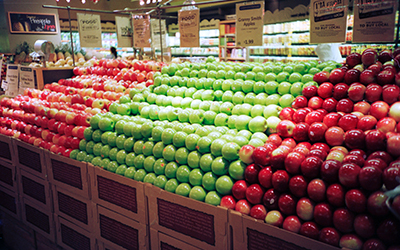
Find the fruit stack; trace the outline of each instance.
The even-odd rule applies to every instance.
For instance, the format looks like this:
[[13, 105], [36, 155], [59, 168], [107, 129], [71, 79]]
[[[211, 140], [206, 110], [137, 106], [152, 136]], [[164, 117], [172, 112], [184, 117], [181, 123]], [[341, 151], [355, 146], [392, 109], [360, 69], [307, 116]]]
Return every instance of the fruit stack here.
[[[367, 49], [361, 54], [353, 53], [347, 57], [346, 62], [341, 68], [333, 69], [330, 73], [322, 71], [315, 74], [313, 78], [320, 86], [311, 85], [304, 87], [301, 96], [297, 96], [291, 107], [282, 109], [279, 114], [280, 121], [276, 127], [276, 134], [270, 135], [264, 146], [244, 145], [239, 152], [241, 161], [248, 165], [244, 172], [244, 180], [236, 181], [232, 188], [232, 194], [222, 198], [221, 205], [262, 220], [269, 224], [322, 241], [329, 244], [350, 249], [385, 249], [390, 246], [397, 250], [400, 240], [400, 224], [390, 211], [386, 203], [389, 197], [384, 191], [396, 189], [400, 182], [400, 96], [399, 68], [400, 50], [391, 51], [385, 50], [378, 54], [375, 50]], [[390, 203], [393, 210], [400, 214], [400, 195]]]

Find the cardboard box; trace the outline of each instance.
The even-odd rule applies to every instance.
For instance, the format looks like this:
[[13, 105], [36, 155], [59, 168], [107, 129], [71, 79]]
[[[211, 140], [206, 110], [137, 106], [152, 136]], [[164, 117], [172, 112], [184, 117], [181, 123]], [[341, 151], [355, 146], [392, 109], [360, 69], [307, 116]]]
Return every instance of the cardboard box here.
[[18, 193], [7, 189], [0, 186], [0, 210], [1, 210], [14, 218], [18, 220], [21, 220], [21, 206]]
[[74, 250], [78, 249], [83, 250], [92, 250], [97, 248], [96, 240], [93, 233], [87, 231], [67, 220], [59, 216], [55, 216], [56, 222], [57, 244], [64, 249], [68, 249]]
[[49, 174], [49, 180], [51, 184], [64, 189], [72, 192], [86, 199], [90, 199], [89, 178], [88, 176], [87, 163], [78, 161], [46, 151], [46, 163], [48, 167]]
[[54, 213], [81, 227], [89, 232], [92, 232], [94, 228], [94, 224], [93, 205], [92, 201], [86, 199], [68, 191], [59, 187], [54, 186], [53, 191], [54, 209]]
[[13, 163], [14, 158], [13, 143], [14, 139], [11, 137], [0, 134], [0, 159], [9, 163]]
[[62, 249], [58, 246], [57, 246], [56, 242], [54, 242], [50, 240], [41, 234], [39, 233], [35, 233], [36, 249], [41, 250], [60, 250]]
[[50, 183], [46, 180], [44, 180], [37, 176], [29, 173], [21, 169], [18, 177], [19, 193], [21, 198], [27, 197], [31, 199], [37, 206], [43, 207], [47, 211], [53, 211], [53, 205], [51, 192]]
[[18, 192], [18, 187], [16, 179], [17, 179], [17, 170], [16, 166], [2, 160], [0, 160], [0, 186], [2, 186], [14, 192]]
[[35, 231], [20, 221], [13, 218], [7, 215], [3, 215], [3, 237], [6, 244], [13, 249], [22, 249], [31, 250], [35, 249]]
[[163, 190], [149, 184], [145, 186], [145, 191], [148, 203], [149, 217], [149, 223], [150, 227], [162, 233], [181, 240], [202, 249], [214, 249], [216, 250], [227, 249], [228, 245], [228, 220], [227, 209], [214, 206], [185, 197], [180, 196]]
[[110, 210], [97, 205], [96, 208], [96, 224], [95, 233], [97, 240], [104, 243], [108, 246], [110, 246], [112, 250], [120, 250], [124, 249], [135, 250], [141, 250], [150, 249], [149, 238], [148, 226], [144, 224], [139, 223], [129, 218], [119, 214]]
[[15, 155], [15, 163], [17, 167], [37, 176], [43, 179], [43, 180], [47, 180], [47, 174], [44, 156], [44, 150], [24, 142], [18, 140], [14, 140], [13, 143]]
[[37, 232], [42, 234], [45, 237], [54, 242], [55, 242], [55, 229], [54, 216], [53, 212], [42, 208], [42, 207], [36, 205], [36, 203], [29, 198], [25, 197], [26, 198], [22, 198], [22, 221], [30, 227]]
[[143, 224], [147, 224], [148, 219], [146, 201], [145, 203], [144, 185], [142, 182], [138, 182], [133, 180], [102, 169], [89, 164], [89, 169], [92, 183], [91, 187], [92, 193], [92, 201], [111, 210], [126, 216]]
[[231, 249], [238, 250], [246, 249], [253, 250], [261, 249], [280, 250], [284, 249], [297, 250], [339, 250], [339, 248], [317, 241], [301, 235], [293, 233], [277, 227], [269, 225], [264, 222], [242, 214], [236, 211], [229, 210], [229, 226], [232, 234], [231, 238], [233, 241], [233, 248]]
[[199, 250], [201, 249], [191, 245], [190, 245], [184, 242], [169, 236], [158, 231], [154, 229], [150, 229], [151, 247], [151, 249], [155, 249], [166, 250], [170, 249], [183, 250]]

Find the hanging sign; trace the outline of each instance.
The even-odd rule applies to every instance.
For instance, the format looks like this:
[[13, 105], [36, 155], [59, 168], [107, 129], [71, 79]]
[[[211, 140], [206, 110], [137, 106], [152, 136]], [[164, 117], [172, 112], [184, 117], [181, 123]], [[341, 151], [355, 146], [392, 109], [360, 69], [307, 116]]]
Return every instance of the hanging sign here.
[[200, 47], [199, 38], [199, 29], [200, 31], [199, 18], [200, 16], [199, 9], [194, 9], [192, 10], [183, 10], [178, 12], [178, 21], [180, 36], [180, 47]]
[[258, 1], [260, 2], [244, 3], [236, 4], [236, 46], [263, 46], [263, 36], [264, 14], [264, 1]]
[[9, 64], [7, 66], [6, 78], [7, 86], [6, 95], [12, 96], [16, 96], [18, 94], [19, 70], [19, 65]]
[[[151, 19], [151, 32], [152, 46], [156, 49], [160, 49], [160, 23], [159, 19]], [[162, 44], [163, 48], [167, 48], [166, 40], [167, 38], [166, 24], [165, 20], [161, 20], [161, 26]]]
[[133, 45], [133, 38], [132, 25], [131, 21], [129, 17], [125, 17], [117, 16], [115, 18], [117, 30], [117, 33], [118, 47], [132, 47]]
[[147, 47], [151, 47], [150, 38], [151, 40], [150, 25], [150, 16], [148, 15], [134, 15], [132, 19], [133, 19], [134, 40], [134, 47], [140, 48]]
[[310, 44], [323, 43], [331, 43], [344, 42], [346, 41], [347, 19], [348, 0], [311, 0], [310, 23]]
[[26, 88], [35, 88], [35, 84], [34, 73], [33, 68], [30, 67], [20, 66], [19, 79], [19, 84], [20, 94], [21, 92], [23, 93]]
[[361, 43], [362, 42], [394, 42], [395, 16], [397, 8], [396, 5], [396, 1], [386, 0], [385, 1], [379, 0], [354, 0], [354, 6], [353, 10], [354, 14], [353, 39], [353, 42]]
[[101, 30], [101, 24], [100, 15], [88, 14], [77, 13], [78, 25], [80, 44], [81, 47], [90, 47], [88, 48], [97, 47], [102, 47]]

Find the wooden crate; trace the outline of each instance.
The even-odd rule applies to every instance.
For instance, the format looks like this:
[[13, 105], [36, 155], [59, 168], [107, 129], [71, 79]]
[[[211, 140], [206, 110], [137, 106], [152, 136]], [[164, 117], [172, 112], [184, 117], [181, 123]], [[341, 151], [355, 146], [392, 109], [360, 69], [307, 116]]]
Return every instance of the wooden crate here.
[[21, 220], [21, 206], [19, 197], [18, 193], [2, 187], [1, 185], [0, 187], [0, 210], [1, 210], [6, 213], [10, 216], [18, 220]]
[[3, 237], [5, 244], [13, 249], [34, 250], [35, 248], [35, 234], [34, 230], [25, 224], [21, 221], [7, 215], [8, 214], [3, 214], [2, 223], [3, 221]]
[[55, 216], [56, 224], [57, 240], [57, 244], [64, 249], [71, 250], [77, 250], [75, 249], [84, 250], [90, 250], [97, 249], [96, 238], [95, 240], [94, 234], [85, 230], [71, 222], [59, 216]]
[[45, 163], [44, 154], [44, 150], [27, 143], [18, 140], [14, 140], [13, 144], [15, 157], [15, 163], [18, 168], [26, 171], [43, 179], [43, 180], [47, 180], [47, 171]]
[[90, 184], [87, 167], [87, 163], [78, 161], [46, 151], [45, 155], [46, 163], [48, 167], [48, 174], [50, 183], [55, 186], [68, 190], [82, 197], [87, 199], [91, 199], [90, 190]]
[[61, 79], [65, 79], [70, 78], [74, 75], [73, 72], [73, 67], [66, 67], [62, 68], [34, 68], [35, 80], [35, 84], [37, 89], [42, 90], [44, 89], [44, 85], [49, 83], [56, 82]]
[[185, 197], [180, 196], [163, 190], [148, 183], [145, 187], [145, 191], [148, 203], [149, 217], [149, 224], [150, 228], [202, 249], [209, 249], [220, 250], [228, 248], [228, 218], [227, 209], [214, 206]]
[[121, 214], [126, 216], [143, 224], [147, 224], [147, 220], [148, 216], [146, 203], [145, 201], [144, 186], [142, 182], [138, 182], [133, 180], [102, 169], [89, 164], [90, 178], [92, 182], [91, 186], [93, 202]]
[[12, 164], [14, 159], [14, 154], [13, 143], [14, 139], [11, 137], [0, 134], [0, 159], [9, 163]]
[[151, 248], [153, 250], [166, 250], [170, 249], [179, 250], [201, 250], [201, 249], [189, 244], [182, 241], [169, 236], [158, 231], [150, 228]]
[[79, 196], [64, 189], [59, 187], [54, 186], [53, 189], [54, 211], [55, 214], [60, 216], [75, 224], [88, 231], [88, 232], [92, 232], [94, 228], [94, 224], [93, 205], [92, 201]]
[[140, 223], [110, 210], [101, 206], [97, 205], [96, 208], [96, 219], [95, 234], [97, 240], [104, 243], [108, 246], [110, 246], [112, 250], [121, 250], [125, 249], [132, 250], [149, 250], [150, 248], [148, 226]]
[[44, 180], [37, 176], [25, 171], [26, 170], [20, 170], [20, 174], [18, 176], [19, 194], [22, 199], [26, 197], [28, 198], [38, 206], [43, 207], [47, 211], [53, 211], [53, 204], [51, 191], [50, 184], [47, 180]]
[[17, 174], [17, 170], [16, 166], [12, 164], [2, 160], [0, 160], [0, 186], [4, 187], [14, 192], [18, 192]]

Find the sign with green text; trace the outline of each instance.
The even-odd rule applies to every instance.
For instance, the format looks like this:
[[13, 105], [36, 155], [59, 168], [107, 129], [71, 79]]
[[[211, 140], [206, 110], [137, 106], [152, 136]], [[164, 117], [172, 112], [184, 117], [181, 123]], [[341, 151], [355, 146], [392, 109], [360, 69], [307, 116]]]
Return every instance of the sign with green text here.
[[244, 3], [236, 4], [236, 45], [245, 47], [246, 46], [263, 46], [263, 36], [264, 14], [264, 1], [257, 1], [259, 2]]

